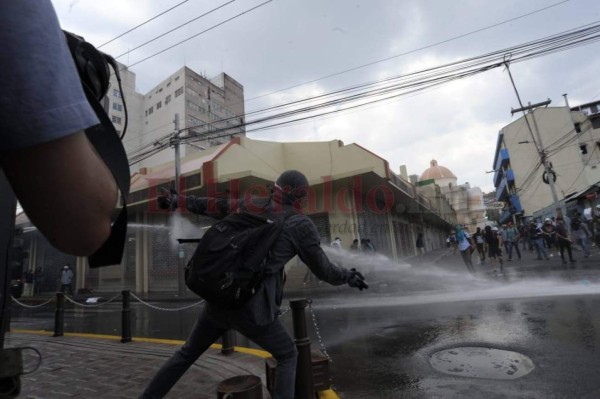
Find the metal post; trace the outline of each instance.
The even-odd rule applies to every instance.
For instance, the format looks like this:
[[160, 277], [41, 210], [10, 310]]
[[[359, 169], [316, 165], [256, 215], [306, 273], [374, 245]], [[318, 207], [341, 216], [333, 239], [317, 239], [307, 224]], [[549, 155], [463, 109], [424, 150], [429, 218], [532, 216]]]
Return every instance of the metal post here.
[[296, 374], [295, 395], [296, 399], [314, 399], [314, 387], [310, 341], [308, 334], [305, 311], [308, 301], [307, 299], [290, 301], [290, 307], [292, 311], [294, 334], [295, 341], [298, 352], [297, 370]]
[[60, 292], [56, 292], [56, 303], [55, 318], [54, 333], [53, 337], [58, 337], [64, 335], [64, 294]]
[[[180, 114], [176, 113], [173, 121], [175, 126], [175, 132], [171, 138], [169, 143], [174, 147], [175, 155], [175, 175], [174, 188], [179, 194], [180, 190], [180, 169], [181, 171], [180, 148], [181, 141], [180, 136], [180, 126], [179, 115]], [[185, 295], [186, 291], [184, 269], [183, 265], [184, 259], [179, 258], [179, 267], [177, 268], [178, 284], [178, 293], [180, 297]], [[179, 202], [179, 196], [178, 199]]]
[[173, 120], [175, 129], [175, 132], [171, 140], [171, 145], [175, 146], [174, 147], [175, 153], [175, 190], [179, 193], [180, 161], [180, 128], [179, 115], [180, 114], [176, 113]]
[[122, 335], [121, 342], [124, 343], [130, 342], [132, 340], [131, 335], [131, 320], [130, 297], [130, 290], [123, 290], [122, 293]]
[[234, 349], [236, 342], [236, 334], [234, 330], [229, 330], [223, 334], [222, 339], [222, 346], [221, 353], [224, 355], [229, 355], [234, 353]]
[[0, 209], [0, 351], [3, 349], [5, 332], [8, 328], [8, 314], [11, 304], [10, 294], [11, 292], [11, 279], [12, 263], [11, 259], [12, 251], [12, 241], [14, 233], [16, 206], [16, 199], [9, 183], [1, 169], [0, 170]]

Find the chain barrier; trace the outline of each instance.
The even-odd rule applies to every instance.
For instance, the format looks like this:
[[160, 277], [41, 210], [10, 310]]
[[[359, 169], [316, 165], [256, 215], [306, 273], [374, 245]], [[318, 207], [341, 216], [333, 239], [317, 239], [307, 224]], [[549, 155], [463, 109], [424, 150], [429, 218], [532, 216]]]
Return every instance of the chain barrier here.
[[133, 293], [130, 293], [131, 296], [138, 301], [143, 304], [147, 306], [156, 310], [165, 311], [179, 311], [194, 307], [205, 302], [206, 301], [202, 300], [196, 303], [180, 308], [162, 308], [151, 304], [141, 299]]
[[312, 300], [308, 300], [308, 307], [312, 318], [313, 324], [315, 331], [321, 350], [323, 354], [328, 360], [331, 363], [333, 363], [333, 359], [331, 357], [328, 353], [322, 338], [317, 321], [317, 319], [314, 310], [312, 306]]
[[288, 307], [282, 310], [280, 309], [279, 317], [282, 317], [292, 309], [289, 307]]
[[10, 296], [13, 301], [19, 305], [26, 308], [36, 308], [44, 306], [54, 300], [54, 298], [51, 298], [45, 302], [41, 304], [35, 305], [28, 305], [19, 301], [12, 295]]
[[106, 304], [110, 303], [121, 296], [121, 294], [118, 294], [113, 297], [107, 301], [99, 304], [84, 304], [76, 301], [67, 295], [64, 295], [64, 298], [68, 301], [77, 306], [79, 306], [89, 308], [94, 308], [106, 305]]

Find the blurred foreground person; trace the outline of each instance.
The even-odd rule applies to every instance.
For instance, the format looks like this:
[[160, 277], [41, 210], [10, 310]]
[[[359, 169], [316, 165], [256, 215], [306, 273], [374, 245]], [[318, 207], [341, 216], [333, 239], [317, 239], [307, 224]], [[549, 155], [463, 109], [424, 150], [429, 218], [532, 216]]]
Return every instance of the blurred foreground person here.
[[[282, 232], [272, 248], [264, 268], [265, 274], [263, 282], [255, 294], [239, 309], [225, 309], [207, 301], [184, 345], [166, 362], [152, 379], [140, 398], [144, 399], [164, 397], [191, 365], [220, 337], [228, 330], [236, 330], [272, 354], [278, 363], [275, 373], [274, 399], [290, 399], [294, 398], [297, 357], [297, 350], [294, 342], [279, 318], [284, 282], [284, 265], [296, 255], [302, 260], [319, 279], [334, 285], [348, 284], [361, 290], [368, 288], [361, 273], [338, 266], [330, 262], [320, 245], [320, 237], [313, 222], [299, 211], [299, 202], [307, 195], [308, 181], [301, 172], [290, 170], [283, 173], [277, 180], [271, 196], [267, 198], [250, 198], [240, 204], [240, 210], [253, 213], [265, 212], [270, 217], [282, 219], [285, 213], [292, 215], [285, 218]], [[178, 201], [185, 204], [190, 212], [223, 218], [227, 213], [237, 211], [231, 207], [233, 201], [189, 196]], [[177, 205], [177, 194], [158, 197], [159, 206], [164, 209], [174, 209]]]
[[117, 203], [117, 186], [110, 171], [86, 137], [83, 130], [98, 123], [98, 119], [87, 100], [71, 54], [51, 3], [47, 0], [24, 0], [0, 2], [0, 33], [3, 43], [0, 47], [0, 85], [3, 89], [0, 99], [0, 165], [25, 212], [32, 222], [54, 247], [64, 252], [79, 256], [90, 255], [101, 246], [110, 234], [112, 212]]

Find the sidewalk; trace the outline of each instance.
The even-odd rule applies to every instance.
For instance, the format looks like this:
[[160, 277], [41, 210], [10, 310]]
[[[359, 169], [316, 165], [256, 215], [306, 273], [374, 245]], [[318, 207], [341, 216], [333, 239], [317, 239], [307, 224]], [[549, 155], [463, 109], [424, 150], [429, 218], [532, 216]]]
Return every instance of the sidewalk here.
[[[141, 393], [150, 379], [163, 363], [183, 342], [162, 340], [137, 340], [124, 344], [119, 341], [119, 337], [112, 338], [77, 334], [67, 334], [63, 337], [51, 337], [51, 333], [19, 332], [7, 333], [5, 347], [33, 347], [40, 351], [43, 360], [38, 370], [21, 378], [22, 389], [19, 398], [43, 399], [60, 398], [79, 398], [126, 399], [137, 398]], [[216, 389], [220, 382], [233, 376], [252, 374], [261, 377], [264, 387], [265, 383], [265, 362], [258, 350], [253, 354], [240, 352], [243, 348], [230, 355], [221, 355], [219, 348], [215, 346], [206, 352], [172, 389], [167, 398], [192, 399], [213, 399], [217, 397]], [[34, 369], [37, 363], [37, 354], [32, 350], [24, 350], [23, 357], [26, 371]], [[264, 388], [263, 399], [271, 398]]]

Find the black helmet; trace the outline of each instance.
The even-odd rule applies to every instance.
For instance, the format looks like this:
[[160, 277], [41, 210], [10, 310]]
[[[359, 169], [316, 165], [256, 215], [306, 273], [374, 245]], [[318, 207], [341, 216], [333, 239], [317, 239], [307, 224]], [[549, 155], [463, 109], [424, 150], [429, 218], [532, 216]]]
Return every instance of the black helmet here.
[[309, 184], [307, 178], [300, 172], [296, 170], [287, 170], [280, 175], [276, 181], [275, 185], [284, 193], [293, 201], [306, 197], [308, 193], [308, 188]]

